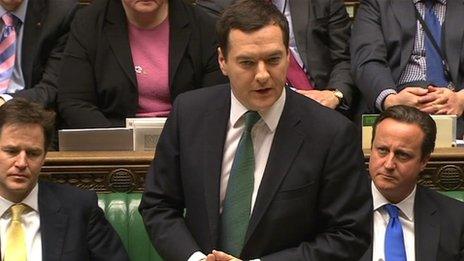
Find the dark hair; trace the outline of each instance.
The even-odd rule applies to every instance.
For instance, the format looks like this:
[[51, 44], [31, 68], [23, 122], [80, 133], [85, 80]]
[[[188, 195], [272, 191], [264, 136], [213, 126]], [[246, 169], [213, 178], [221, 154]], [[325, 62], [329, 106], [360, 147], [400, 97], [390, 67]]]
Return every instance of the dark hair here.
[[41, 105], [31, 102], [25, 100], [21, 98], [15, 98], [11, 100], [0, 106], [0, 134], [3, 129], [3, 127], [8, 125], [15, 124], [37, 124], [41, 126], [43, 130], [44, 136], [44, 147], [46, 151], [47, 151], [53, 137], [54, 132], [55, 114], [53, 111], [49, 111], [44, 109]]
[[225, 58], [227, 56], [228, 48], [228, 40], [231, 29], [237, 29], [244, 32], [254, 32], [268, 25], [276, 25], [280, 27], [283, 35], [283, 41], [286, 48], [289, 46], [289, 28], [288, 23], [284, 15], [271, 3], [265, 0], [240, 0], [232, 2], [234, 3], [226, 9], [216, 24], [216, 29], [218, 37], [218, 43]]
[[421, 147], [422, 158], [429, 156], [433, 152], [435, 145], [436, 133], [437, 131], [435, 122], [430, 115], [417, 109], [416, 108], [404, 105], [396, 105], [389, 108], [382, 112], [375, 122], [373, 126], [373, 130], [372, 141], [374, 140], [376, 131], [377, 125], [384, 120], [390, 118], [400, 122], [418, 125], [425, 135]]

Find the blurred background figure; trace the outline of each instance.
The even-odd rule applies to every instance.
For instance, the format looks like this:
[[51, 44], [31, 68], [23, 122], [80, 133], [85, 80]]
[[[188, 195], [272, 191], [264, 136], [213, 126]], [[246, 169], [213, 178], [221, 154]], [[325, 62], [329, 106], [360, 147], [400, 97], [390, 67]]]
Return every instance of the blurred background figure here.
[[77, 7], [78, 0], [0, 0], [0, 27], [2, 34], [0, 38], [0, 105], [15, 97], [19, 97], [42, 104], [44, 106], [52, 108], [55, 106], [58, 75], [60, 71], [62, 53], [65, 47], [71, 22]]
[[190, 90], [221, 83], [226, 80], [218, 68], [216, 39], [214, 29], [214, 20], [203, 11], [180, 0], [158, 0], [148, 1], [122, 0], [103, 0], [94, 2], [79, 13], [73, 23], [69, 40], [65, 52], [58, 96], [58, 108], [66, 127], [73, 128], [104, 127], [124, 126], [126, 117], [161, 116], [168, 116], [173, 101], [178, 94]]

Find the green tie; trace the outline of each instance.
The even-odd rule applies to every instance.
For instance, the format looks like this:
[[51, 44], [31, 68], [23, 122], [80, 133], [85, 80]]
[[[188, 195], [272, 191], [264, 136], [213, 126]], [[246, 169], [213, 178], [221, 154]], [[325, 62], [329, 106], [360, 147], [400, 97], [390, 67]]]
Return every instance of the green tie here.
[[256, 111], [248, 111], [245, 115], [245, 128], [239, 141], [230, 173], [226, 194], [223, 204], [223, 208], [221, 217], [220, 240], [219, 245], [221, 250], [238, 258], [242, 250], [250, 216], [252, 195], [254, 186], [254, 177], [255, 163], [253, 145], [251, 134], [251, 129], [261, 117]]

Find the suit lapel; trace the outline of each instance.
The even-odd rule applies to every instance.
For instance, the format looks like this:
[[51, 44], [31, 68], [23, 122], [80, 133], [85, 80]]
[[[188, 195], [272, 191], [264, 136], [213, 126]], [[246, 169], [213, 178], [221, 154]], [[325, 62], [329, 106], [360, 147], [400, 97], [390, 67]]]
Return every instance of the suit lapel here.
[[[288, 2], [291, 14], [292, 21], [291, 22], [293, 27], [293, 31], [297, 46], [299, 55], [304, 62], [306, 66], [308, 66], [307, 53], [307, 39], [306, 35], [307, 35], [308, 22], [312, 13], [307, 11], [310, 9], [309, 3], [312, 1], [302, 0], [289, 0]], [[311, 15], [308, 17], [308, 12]]]
[[61, 205], [56, 196], [51, 192], [46, 183], [39, 182], [39, 193], [38, 200], [39, 206], [40, 224], [42, 247], [42, 259], [52, 261], [61, 259], [68, 219], [67, 215], [60, 213]]
[[413, 2], [410, 0], [389, 0], [389, 4], [391, 5], [391, 9], [397, 21], [400, 25], [401, 29], [398, 33], [401, 33], [401, 47], [405, 51], [401, 52], [401, 57], [400, 68], [404, 68], [408, 61], [412, 52], [414, 44], [414, 39], [416, 32], [417, 27]]
[[109, 45], [113, 51], [115, 56], [123, 70], [132, 83], [132, 87], [135, 88], [137, 84], [133, 63], [129, 41], [128, 32], [128, 27], [124, 10], [122, 6], [121, 1], [115, 0], [111, 0], [108, 5], [108, 11], [106, 17], [106, 21], [104, 29], [103, 28], [104, 32], [108, 38]]
[[177, 1], [170, 1], [169, 8], [170, 30], [170, 47], [169, 54], [170, 58], [169, 73], [169, 84], [172, 89], [173, 78], [176, 74], [177, 69], [184, 54], [189, 41], [190, 35], [189, 22], [189, 14], [185, 11], [183, 6]]
[[41, 32], [44, 25], [44, 19], [47, 12], [45, 2], [44, 0], [32, 0], [28, 2], [25, 21], [23, 25], [23, 33], [21, 62], [21, 66], [23, 74], [25, 85], [27, 87], [31, 86], [32, 76], [32, 71], [33, 65], [37, 55], [36, 51], [40, 49], [37, 45], [40, 43], [39, 36]]
[[294, 158], [297, 154], [302, 143], [304, 134], [299, 129], [298, 123], [301, 121], [297, 113], [297, 109], [292, 101], [293, 95], [298, 95], [286, 90], [287, 96], [283, 112], [279, 121], [270, 151], [268, 160], [258, 192], [257, 198], [255, 203], [246, 236], [244, 250], [246, 247], [247, 242], [253, 233], [274, 197], [282, 181], [286, 175], [292, 163]]
[[417, 189], [414, 208], [415, 234], [415, 244], [416, 260], [436, 260], [440, 233], [440, 227], [436, 224], [439, 224], [440, 216], [432, 198], [428, 197], [425, 190], [418, 186]]
[[203, 159], [204, 172], [203, 173], [204, 190], [210, 228], [211, 238], [211, 242], [215, 245], [218, 240], [219, 203], [220, 193], [220, 179], [222, 166], [223, 150], [230, 112], [230, 88], [222, 88], [227, 92], [220, 96], [225, 98], [223, 99], [216, 99], [219, 103], [210, 105], [211, 109], [204, 118], [205, 123], [200, 126], [205, 126], [204, 132], [204, 137], [207, 137], [208, 141], [204, 143], [205, 147], [205, 155]]
[[459, 80], [459, 67], [461, 55], [460, 52], [462, 49], [463, 44], [464, 28], [461, 23], [462, 21], [462, 15], [464, 12], [464, 7], [463, 0], [448, 0], [447, 5], [445, 19], [443, 27], [444, 32], [443, 34], [442, 45], [444, 42], [444, 48], [445, 55], [450, 67], [452, 79], [457, 86], [459, 86], [458, 82]]

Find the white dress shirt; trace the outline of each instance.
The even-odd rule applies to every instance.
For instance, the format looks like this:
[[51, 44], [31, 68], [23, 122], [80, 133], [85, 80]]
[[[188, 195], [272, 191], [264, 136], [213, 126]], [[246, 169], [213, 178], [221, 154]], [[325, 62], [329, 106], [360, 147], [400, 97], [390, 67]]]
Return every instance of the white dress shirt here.
[[[259, 111], [261, 118], [253, 127], [251, 133], [255, 159], [254, 184], [251, 207], [251, 213], [253, 210], [259, 188], [264, 172], [277, 126], [284, 107], [286, 97], [285, 88], [278, 100], [266, 111]], [[227, 186], [233, 161], [238, 144], [245, 127], [243, 115], [249, 110], [244, 105], [240, 103], [231, 90], [231, 106], [226, 138], [224, 146], [224, 150], [221, 173], [220, 190], [220, 212], [222, 212], [223, 203], [226, 193]], [[187, 261], [196, 261], [204, 259], [206, 256], [200, 252], [195, 252]]]
[[[372, 256], [374, 261], [385, 261], [385, 250], [384, 245], [386, 229], [389, 221], [389, 215], [383, 206], [387, 204], [391, 204], [378, 190], [372, 182], [371, 190], [372, 190], [374, 212], [373, 219], [373, 223], [374, 227], [373, 232], [373, 252]], [[402, 201], [397, 204], [393, 204], [400, 209], [399, 217], [402, 227], [405, 246], [407, 261], [415, 261], [415, 247], [414, 224], [414, 203], [416, 191], [416, 186], [411, 193]]]
[[[38, 205], [38, 185], [36, 185], [26, 198], [21, 202], [31, 208], [30, 211], [22, 215], [22, 219], [26, 234], [26, 247], [28, 251], [27, 256], [27, 260], [42, 261], [42, 251], [40, 227], [40, 219]], [[4, 259], [4, 256], [7, 242], [7, 229], [11, 221], [11, 213], [9, 209], [14, 203], [0, 196], [0, 233], [1, 241], [1, 258]]]

